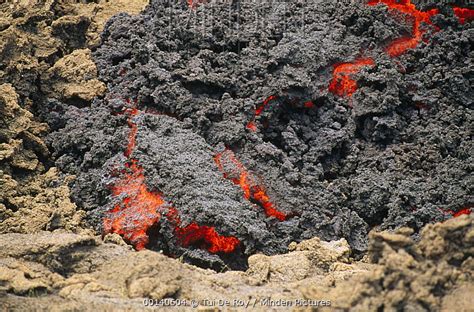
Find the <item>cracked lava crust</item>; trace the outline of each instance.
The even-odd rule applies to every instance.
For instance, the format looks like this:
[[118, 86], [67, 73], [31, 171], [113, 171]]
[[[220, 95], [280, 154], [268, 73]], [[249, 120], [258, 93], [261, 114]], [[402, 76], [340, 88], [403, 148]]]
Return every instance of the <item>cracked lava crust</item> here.
[[473, 43], [472, 10], [445, 4], [421, 9], [409, 1], [372, 0], [349, 3], [345, 1], [282, 3], [277, 3], [245, 1], [229, 3], [153, 1], [141, 15], [118, 14], [108, 22], [94, 56], [101, 78], [109, 86], [105, 98], [96, 98], [90, 107], [77, 107], [52, 101], [43, 114], [54, 131], [48, 139], [58, 166], [63, 172], [77, 175], [72, 188], [74, 202], [88, 212], [89, 225], [104, 233], [118, 233], [137, 249], [161, 249], [166, 253], [204, 267], [244, 269], [247, 256], [255, 253], [274, 254], [285, 252], [289, 243], [317, 236], [324, 240], [346, 238], [357, 256], [366, 252], [368, 232], [373, 228], [391, 229], [406, 225], [418, 231], [424, 224], [471, 212], [473, 185], [469, 169], [472, 163], [472, 89], [468, 79], [473, 73]]

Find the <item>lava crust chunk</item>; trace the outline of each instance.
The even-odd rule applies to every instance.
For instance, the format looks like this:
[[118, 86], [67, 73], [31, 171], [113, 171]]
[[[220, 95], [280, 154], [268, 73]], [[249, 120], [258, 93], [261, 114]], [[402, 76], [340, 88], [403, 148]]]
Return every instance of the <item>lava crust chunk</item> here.
[[[241, 241], [243, 258], [258, 252], [269, 254], [285, 252], [289, 243], [317, 236], [325, 240], [347, 239], [356, 255], [367, 251], [367, 232], [373, 228], [388, 229], [410, 226], [417, 230], [427, 223], [451, 218], [449, 212], [472, 206], [472, 106], [473, 92], [468, 79], [473, 75], [473, 23], [460, 24], [446, 5], [431, 19], [439, 28], [423, 24], [425, 40], [399, 57], [392, 58], [383, 50], [388, 43], [411, 33], [410, 18], [390, 10], [385, 5], [369, 6], [363, 2], [347, 1], [231, 2], [211, 1], [191, 9], [184, 2], [152, 1], [141, 15], [116, 14], [106, 25], [100, 47], [93, 53], [102, 81], [108, 84], [108, 94], [85, 109], [66, 109], [64, 127], [51, 135], [49, 140], [60, 168], [77, 176], [73, 189], [74, 201], [88, 211], [90, 223], [100, 230], [103, 216], [113, 203], [109, 188], [113, 168], [123, 166], [130, 129], [125, 111], [134, 105], [142, 112], [137, 119], [136, 147], [132, 154], [143, 169], [147, 188], [158, 192], [179, 211], [184, 225], [193, 222], [214, 227], [220, 235], [235, 236]], [[241, 169], [258, 178], [274, 208], [286, 216], [282, 220], [266, 215], [261, 203], [247, 194], [241, 182], [226, 178], [212, 158], [231, 149]], [[352, 97], [340, 97], [328, 91], [335, 64], [351, 62], [359, 58], [372, 58], [374, 62], [353, 75], [358, 87]], [[166, 218], [160, 219], [159, 239], [151, 237], [147, 248], [162, 248], [177, 256], [194, 250], [193, 262], [206, 266], [220, 257], [230, 264], [241, 256], [212, 255], [194, 246], [178, 249], [170, 231], [166, 232]], [[273, 95], [261, 112], [255, 110]]]

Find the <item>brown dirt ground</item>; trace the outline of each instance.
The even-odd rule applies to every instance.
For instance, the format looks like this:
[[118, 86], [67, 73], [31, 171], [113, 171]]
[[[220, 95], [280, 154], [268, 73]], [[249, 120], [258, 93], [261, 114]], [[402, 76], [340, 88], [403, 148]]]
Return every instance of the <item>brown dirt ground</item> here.
[[33, 107], [46, 98], [52, 98], [76, 104], [89, 103], [96, 96], [102, 95], [106, 90], [106, 85], [97, 79], [97, 69], [91, 58], [91, 48], [99, 43], [99, 34], [108, 18], [119, 12], [137, 13], [147, 5], [147, 0], [128, 1], [124, 0], [104, 1], [22, 0], [0, 4], [0, 122], [0, 181], [2, 189], [0, 193], [0, 233], [31, 233], [43, 230], [66, 229], [73, 232], [81, 231], [80, 225], [82, 214], [69, 199], [68, 180], [74, 177], [61, 177], [55, 168], [49, 168], [46, 164], [49, 155], [49, 151], [41, 138], [48, 132], [48, 126], [38, 121], [31, 112]]
[[[204, 299], [249, 300], [259, 310], [272, 310], [261, 301], [266, 298], [290, 300], [305, 299], [332, 300], [330, 310], [381, 311], [473, 311], [474, 236], [473, 217], [465, 216], [425, 227], [418, 242], [413, 242], [411, 229], [403, 228], [393, 233], [373, 231], [370, 236], [370, 251], [362, 261], [351, 260], [347, 241], [324, 242], [316, 238], [290, 246], [290, 253], [276, 256], [255, 255], [249, 258], [249, 269], [244, 272], [217, 272], [201, 269], [152, 251], [135, 252], [116, 235], [108, 235], [103, 239], [81, 223], [83, 214], [69, 198], [68, 180], [75, 178], [60, 175], [55, 167], [48, 167], [49, 151], [41, 138], [50, 130], [32, 114], [33, 108], [47, 97], [84, 105], [105, 92], [106, 86], [97, 79], [97, 71], [89, 50], [99, 43], [99, 34], [106, 20], [118, 12], [138, 13], [146, 4], [146, 0], [80, 1], [39, 0], [33, 1], [20, 0], [14, 4], [0, 4], [0, 306], [0, 310], [16, 311], [113, 310], [135, 311], [143, 309], [143, 298], [162, 299], [169, 298], [201, 301], [200, 310], [216, 310], [202, 304]], [[292, 306], [296, 310], [312, 310], [309, 308]]]
[[[298, 299], [331, 300], [331, 307], [326, 309], [345, 311], [470, 311], [474, 303], [472, 296], [474, 263], [474, 238], [473, 217], [463, 216], [446, 222], [427, 226], [423, 231], [421, 240], [416, 244], [410, 237], [411, 229], [403, 228], [394, 233], [371, 233], [370, 250], [366, 261], [354, 261], [349, 258], [350, 248], [345, 240], [327, 243], [316, 238], [291, 246], [292, 251], [287, 254], [274, 256], [254, 255], [249, 258], [250, 268], [244, 272], [229, 271], [220, 273], [195, 267], [152, 251], [135, 252], [116, 235], [107, 236], [105, 240], [89, 235], [80, 235], [61, 230], [28, 234], [13, 233], [0, 235], [0, 243], [3, 247], [0, 254], [0, 309], [24, 311], [34, 307], [38, 310], [123, 310], [132, 311], [144, 309], [143, 298], [164, 299], [195, 300], [202, 303], [200, 308], [204, 309], [204, 299], [238, 300], [256, 302], [256, 310], [274, 310], [263, 303], [265, 298], [289, 300], [295, 304]], [[306, 308], [293, 306], [297, 310], [311, 310]]]

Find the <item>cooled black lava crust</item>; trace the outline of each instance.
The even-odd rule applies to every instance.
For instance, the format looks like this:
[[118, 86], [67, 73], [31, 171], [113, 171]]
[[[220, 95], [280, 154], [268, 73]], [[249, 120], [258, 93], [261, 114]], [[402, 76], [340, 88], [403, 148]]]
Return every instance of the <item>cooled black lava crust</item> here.
[[[391, 58], [382, 50], [388, 42], [410, 34], [411, 25], [402, 15], [391, 12], [383, 5], [373, 7], [348, 1], [256, 2], [210, 2], [191, 11], [185, 2], [152, 1], [146, 10], [138, 16], [119, 14], [108, 22], [102, 36], [103, 43], [94, 53], [101, 79], [107, 83], [109, 91], [105, 98], [94, 100], [91, 107], [79, 108], [51, 102], [63, 114], [51, 113], [47, 117], [55, 131], [48, 138], [61, 171], [78, 176], [72, 187], [74, 201], [87, 212], [91, 225], [100, 230], [104, 211], [113, 207], [109, 186], [113, 169], [122, 165], [130, 131], [126, 115], [116, 114], [136, 100], [140, 111], [152, 110], [166, 115], [141, 113], [135, 120], [138, 126], [137, 143], [133, 155], [143, 167], [148, 188], [159, 192], [179, 210], [184, 224], [194, 221], [215, 227], [220, 234], [236, 236], [243, 244], [241, 254], [234, 256], [212, 255], [205, 251], [176, 246], [165, 217], [153, 232], [151, 248], [162, 248], [204, 266], [215, 266], [223, 261], [234, 267], [242, 267], [242, 260], [254, 253], [276, 254], [286, 252], [288, 243], [317, 236], [325, 240], [346, 238], [357, 254], [366, 251], [368, 233], [372, 228], [389, 229], [405, 226], [420, 229], [424, 224], [449, 218], [448, 210], [456, 211], [473, 203], [473, 148], [472, 133], [474, 34], [472, 23], [460, 25], [448, 6], [440, 7], [441, 13], [431, 20], [442, 29], [437, 32], [427, 26], [426, 41], [398, 58]], [[212, 158], [225, 147], [231, 148], [247, 169], [260, 176], [276, 208], [296, 216], [282, 222], [265, 216], [263, 211], [245, 199], [241, 188], [223, 177]], [[374, 58], [375, 66], [364, 68], [354, 76], [360, 86], [351, 99], [335, 96], [327, 91], [335, 63], [352, 61], [361, 56]], [[257, 131], [251, 131], [245, 126], [254, 116], [255, 108], [271, 95], [277, 96], [256, 120]], [[313, 109], [303, 104], [310, 100], [314, 102]]]

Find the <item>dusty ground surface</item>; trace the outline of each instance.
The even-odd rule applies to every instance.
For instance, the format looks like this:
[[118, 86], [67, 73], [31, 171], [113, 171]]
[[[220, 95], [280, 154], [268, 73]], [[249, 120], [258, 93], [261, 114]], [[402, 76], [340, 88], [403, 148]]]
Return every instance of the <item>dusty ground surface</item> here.
[[[405, 309], [411, 311], [468, 311], [473, 306], [474, 240], [473, 217], [464, 216], [424, 227], [417, 243], [413, 239], [413, 230], [403, 228], [393, 232], [371, 232], [367, 243], [368, 253], [362, 260], [355, 261], [351, 256], [354, 251], [344, 239], [326, 242], [316, 238], [290, 244], [291, 240], [277, 246], [289, 253], [272, 256], [256, 254], [249, 257], [247, 271], [216, 272], [192, 266], [154, 251], [136, 252], [117, 235], [99, 236], [84, 221], [86, 213], [71, 200], [70, 185], [76, 177], [62, 173], [53, 165], [50, 148], [42, 140], [52, 129], [38, 116], [47, 114], [49, 123], [62, 128], [64, 104], [80, 108], [90, 106], [94, 98], [107, 92], [106, 83], [97, 78], [97, 68], [91, 53], [99, 44], [99, 34], [108, 18], [118, 12], [140, 13], [147, 1], [98, 1], [87, 3], [47, 0], [41, 1], [19, 1], [18, 5], [0, 4], [0, 221], [0, 310], [26, 311], [101, 310], [143, 310], [143, 298], [197, 300], [204, 310], [204, 299], [252, 300], [261, 311], [269, 309], [260, 301], [267, 298], [295, 300], [300, 299], [331, 300], [332, 309], [368, 311]], [[197, 121], [189, 120], [189, 131], [174, 135], [186, 141], [196, 136], [195, 122], [211, 123], [212, 127], [220, 127], [206, 112], [204, 119]], [[447, 149], [448, 158], [452, 156], [452, 146], [460, 147], [461, 139], [454, 137]], [[421, 224], [411, 223], [412, 214], [406, 223], [420, 232]], [[266, 117], [278, 119], [281, 112], [278, 108]], [[364, 132], [368, 141], [378, 139], [373, 132]], [[452, 208], [460, 206], [466, 201], [461, 197]], [[238, 205], [244, 205], [241, 196], [234, 196]], [[164, 124], [177, 123], [170, 119], [162, 118]], [[459, 58], [464, 52], [457, 49], [453, 54]], [[449, 131], [439, 136], [444, 138], [454, 133]], [[458, 121], [467, 123], [459, 112]], [[207, 141], [217, 139], [205, 134]], [[417, 162], [418, 170], [426, 166]], [[445, 104], [435, 109], [436, 115]], [[340, 169], [322, 168], [331, 172]]]
[[142, 310], [144, 298], [186, 300], [199, 302], [201, 309], [205, 308], [205, 299], [238, 300], [256, 302], [256, 309], [264, 311], [279, 308], [265, 306], [264, 300], [268, 298], [290, 300], [297, 309], [296, 300], [331, 300], [331, 309], [363, 311], [397, 310], [412, 311], [469, 311], [474, 302], [472, 297], [474, 265], [474, 236], [473, 217], [462, 216], [442, 223], [427, 226], [422, 232], [420, 241], [416, 244], [410, 237], [412, 229], [402, 228], [394, 233], [382, 232], [371, 234], [367, 261], [355, 262], [349, 258], [350, 248], [345, 240], [327, 243], [316, 238], [288, 246], [291, 251], [287, 254], [274, 256], [254, 255], [249, 258], [249, 268], [246, 272], [232, 271], [220, 273], [195, 267], [152, 251], [135, 252], [115, 234], [107, 237], [104, 242], [96, 237], [60, 232], [42, 232], [34, 234], [2, 234], [0, 240], [3, 247], [0, 253], [0, 308], [12, 310], [30, 310], [32, 306], [39, 310], [94, 310], [99, 309]]
[[24, 233], [61, 228], [75, 231], [80, 221], [82, 213], [76, 211], [76, 206], [69, 199], [70, 192], [66, 184], [68, 178], [60, 175], [48, 160], [50, 155], [48, 149], [42, 139], [49, 130], [48, 126], [31, 113], [45, 102], [55, 99], [83, 106], [106, 91], [105, 84], [97, 79], [97, 69], [91, 58], [91, 50], [98, 42], [98, 36], [107, 19], [118, 12], [128, 11], [132, 14], [137, 13], [146, 5], [147, 1], [134, 1], [130, 4], [126, 1], [121, 1], [78, 4], [74, 1], [48, 1], [20, 1], [15, 4], [5, 3], [0, 4], [0, 60], [0, 179], [2, 187], [0, 198], [0, 233], [13, 232]]

